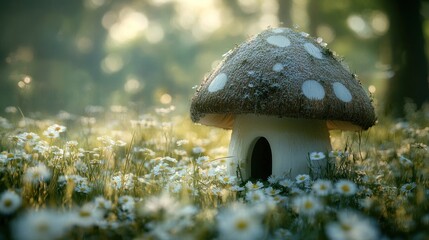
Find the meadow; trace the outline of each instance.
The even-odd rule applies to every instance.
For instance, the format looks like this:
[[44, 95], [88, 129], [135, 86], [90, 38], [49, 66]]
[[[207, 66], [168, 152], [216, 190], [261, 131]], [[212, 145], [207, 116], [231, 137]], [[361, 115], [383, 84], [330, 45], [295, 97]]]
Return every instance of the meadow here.
[[63, 111], [54, 116], [23, 113], [15, 107], [8, 107], [0, 116], [0, 239], [261, 239], [429, 239], [429, 105], [418, 112], [412, 104], [407, 104], [407, 117], [400, 120], [379, 117], [377, 125], [364, 132], [330, 132], [334, 151], [323, 153], [309, 153], [308, 161], [326, 161], [328, 166], [317, 175], [311, 174], [272, 176], [267, 180], [247, 179], [226, 175], [230, 131], [192, 124], [188, 115], [176, 113], [175, 106], [165, 106], [145, 112], [137, 112], [122, 106], [112, 106], [108, 109], [98, 106], [88, 106], [80, 117]]

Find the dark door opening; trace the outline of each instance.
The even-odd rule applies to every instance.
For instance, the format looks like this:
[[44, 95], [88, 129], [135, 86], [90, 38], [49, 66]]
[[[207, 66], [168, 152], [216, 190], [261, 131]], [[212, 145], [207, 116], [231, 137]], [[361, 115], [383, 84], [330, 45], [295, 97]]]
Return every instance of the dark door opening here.
[[256, 142], [253, 148], [252, 154], [251, 157], [251, 178], [256, 179], [261, 179], [266, 180], [272, 173], [272, 154], [271, 150], [270, 145], [266, 138], [262, 137], [260, 137]]

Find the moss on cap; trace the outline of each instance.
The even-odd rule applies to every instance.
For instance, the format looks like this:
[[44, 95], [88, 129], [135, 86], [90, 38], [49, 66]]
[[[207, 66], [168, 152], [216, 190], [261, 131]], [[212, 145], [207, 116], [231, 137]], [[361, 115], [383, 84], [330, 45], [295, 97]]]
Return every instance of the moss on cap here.
[[367, 129], [375, 124], [376, 118], [371, 101], [359, 82], [342, 61], [326, 48], [321, 46], [306, 34], [287, 28], [275, 28], [266, 30], [248, 40], [226, 54], [222, 62], [208, 75], [197, 89], [191, 104], [191, 118], [195, 122], [227, 129], [232, 129], [235, 114], [244, 114], [268, 115], [282, 117], [300, 118], [326, 120], [330, 129]]

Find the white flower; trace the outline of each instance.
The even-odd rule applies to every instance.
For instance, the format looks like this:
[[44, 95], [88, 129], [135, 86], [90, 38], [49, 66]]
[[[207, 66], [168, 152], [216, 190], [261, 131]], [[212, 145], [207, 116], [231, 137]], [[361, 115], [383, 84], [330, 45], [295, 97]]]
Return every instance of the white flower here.
[[255, 191], [250, 191], [246, 193], [246, 200], [252, 203], [257, 203], [262, 202], [267, 198], [262, 190], [253, 190]]
[[206, 151], [205, 150], [203, 147], [197, 146], [198, 147], [194, 147], [192, 150], [193, 153], [196, 154], [200, 154]]
[[147, 199], [141, 210], [142, 215], [146, 215], [155, 216], [161, 214], [168, 214], [166, 215], [173, 214], [179, 207], [179, 203], [172, 197], [167, 193], [164, 193], [159, 196], [153, 196]]
[[66, 131], [67, 128], [64, 126], [56, 124], [49, 126], [47, 130], [49, 131], [61, 133]]
[[112, 185], [114, 189], [118, 190], [122, 189], [125, 190], [129, 190], [134, 187], [134, 174], [130, 173], [125, 174], [119, 173], [119, 174], [112, 177]]
[[112, 208], [112, 202], [110, 200], [106, 199], [102, 196], [99, 196], [94, 199], [94, 201], [95, 207], [106, 210], [108, 210]]
[[293, 199], [293, 203], [292, 204], [296, 212], [302, 215], [311, 216], [315, 215], [317, 213], [323, 209], [323, 206], [319, 199], [311, 195], [302, 195], [304, 196], [299, 196]]
[[345, 239], [350, 240], [372, 240], [379, 239], [379, 232], [374, 222], [361, 216], [356, 213], [349, 211], [342, 211], [338, 213], [338, 222], [332, 222], [326, 225], [325, 230], [327, 235], [329, 239], [334, 240], [341, 240]]
[[325, 154], [322, 152], [311, 152], [309, 155], [310, 160], [313, 161], [317, 161], [322, 160], [326, 158]]
[[245, 185], [248, 190], [255, 190], [259, 189], [263, 187], [263, 183], [259, 181], [255, 182], [257, 183], [253, 183], [250, 181], [248, 181]]
[[4, 191], [0, 196], [0, 213], [3, 214], [10, 214], [15, 212], [21, 205], [21, 203], [22, 201], [20, 196], [14, 192], [10, 191]]
[[358, 190], [357, 185], [353, 182], [349, 180], [340, 180], [335, 184], [335, 188], [336, 192], [342, 195], [346, 196], [350, 196], [354, 195], [357, 191]]
[[264, 190], [266, 194], [272, 196], [276, 195], [280, 193], [280, 190], [272, 188], [273, 187], [268, 187], [264, 189]]
[[348, 155], [339, 150], [333, 150], [329, 152], [329, 157], [332, 158], [342, 157]]
[[251, 208], [245, 205], [237, 203], [222, 211], [221, 211], [217, 217], [218, 228], [219, 234], [219, 239], [228, 240], [245, 240], [262, 239], [264, 235], [264, 229], [262, 223], [262, 217]]
[[315, 181], [312, 186], [312, 190], [318, 195], [321, 196], [325, 196], [329, 195], [329, 194], [332, 190], [332, 185], [331, 181], [327, 180], [324, 180], [320, 179], [316, 181]]
[[66, 218], [64, 214], [60, 214], [51, 210], [45, 209], [37, 211], [30, 211], [20, 216], [12, 222], [11, 231], [14, 239], [21, 240], [29, 240], [54, 239], [58, 239], [64, 236], [67, 231], [69, 227], [66, 222]]
[[31, 167], [26, 170], [24, 174], [24, 181], [30, 183], [36, 183], [43, 182], [49, 180], [51, 176], [51, 172], [43, 163], [39, 163], [37, 166]]
[[267, 181], [271, 184], [275, 184], [279, 182], [280, 181], [280, 177], [278, 176], [272, 175], [268, 177]]
[[177, 147], [178, 146], [180, 146], [185, 145], [189, 143], [189, 140], [183, 139], [179, 140], [176, 142]]
[[229, 184], [231, 185], [236, 183], [237, 181], [237, 177], [235, 176], [223, 175], [219, 175], [218, 178], [221, 183], [225, 184]]
[[417, 186], [416, 183], [412, 182], [413, 183], [407, 183], [401, 186], [401, 192], [404, 193], [409, 193]]
[[292, 188], [294, 184], [294, 182], [292, 180], [288, 179], [283, 179], [285, 180], [281, 180], [279, 183], [280, 185], [286, 188]]
[[32, 146], [36, 144], [40, 139], [39, 135], [36, 134], [32, 132], [26, 132], [19, 134], [17, 137], [23, 142], [25, 142]]
[[301, 174], [295, 177], [296, 181], [297, 184], [302, 183], [306, 183], [310, 181], [310, 176], [306, 174]]
[[53, 131], [45, 130], [43, 133], [43, 135], [51, 139], [54, 139], [59, 137], [59, 132], [55, 131]]
[[97, 208], [93, 203], [87, 203], [80, 207], [79, 209], [72, 212], [70, 218], [70, 223], [77, 226], [84, 227], [90, 227], [98, 224], [103, 218], [104, 212], [101, 208]]

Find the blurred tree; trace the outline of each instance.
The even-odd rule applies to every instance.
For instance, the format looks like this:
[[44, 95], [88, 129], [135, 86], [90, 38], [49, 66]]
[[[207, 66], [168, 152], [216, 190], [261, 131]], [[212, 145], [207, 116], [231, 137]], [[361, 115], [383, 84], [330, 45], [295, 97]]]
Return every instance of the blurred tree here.
[[406, 100], [410, 100], [416, 104], [419, 109], [424, 102], [429, 100], [428, 64], [425, 52], [425, 42], [422, 25], [421, 5], [421, 1], [417, 0], [394, 0], [396, 1], [384, 0], [385, 9], [390, 21], [389, 35], [391, 40], [392, 67], [395, 74], [392, 79], [388, 82], [386, 101], [385, 112], [396, 117], [402, 117], [404, 114], [403, 108]]

